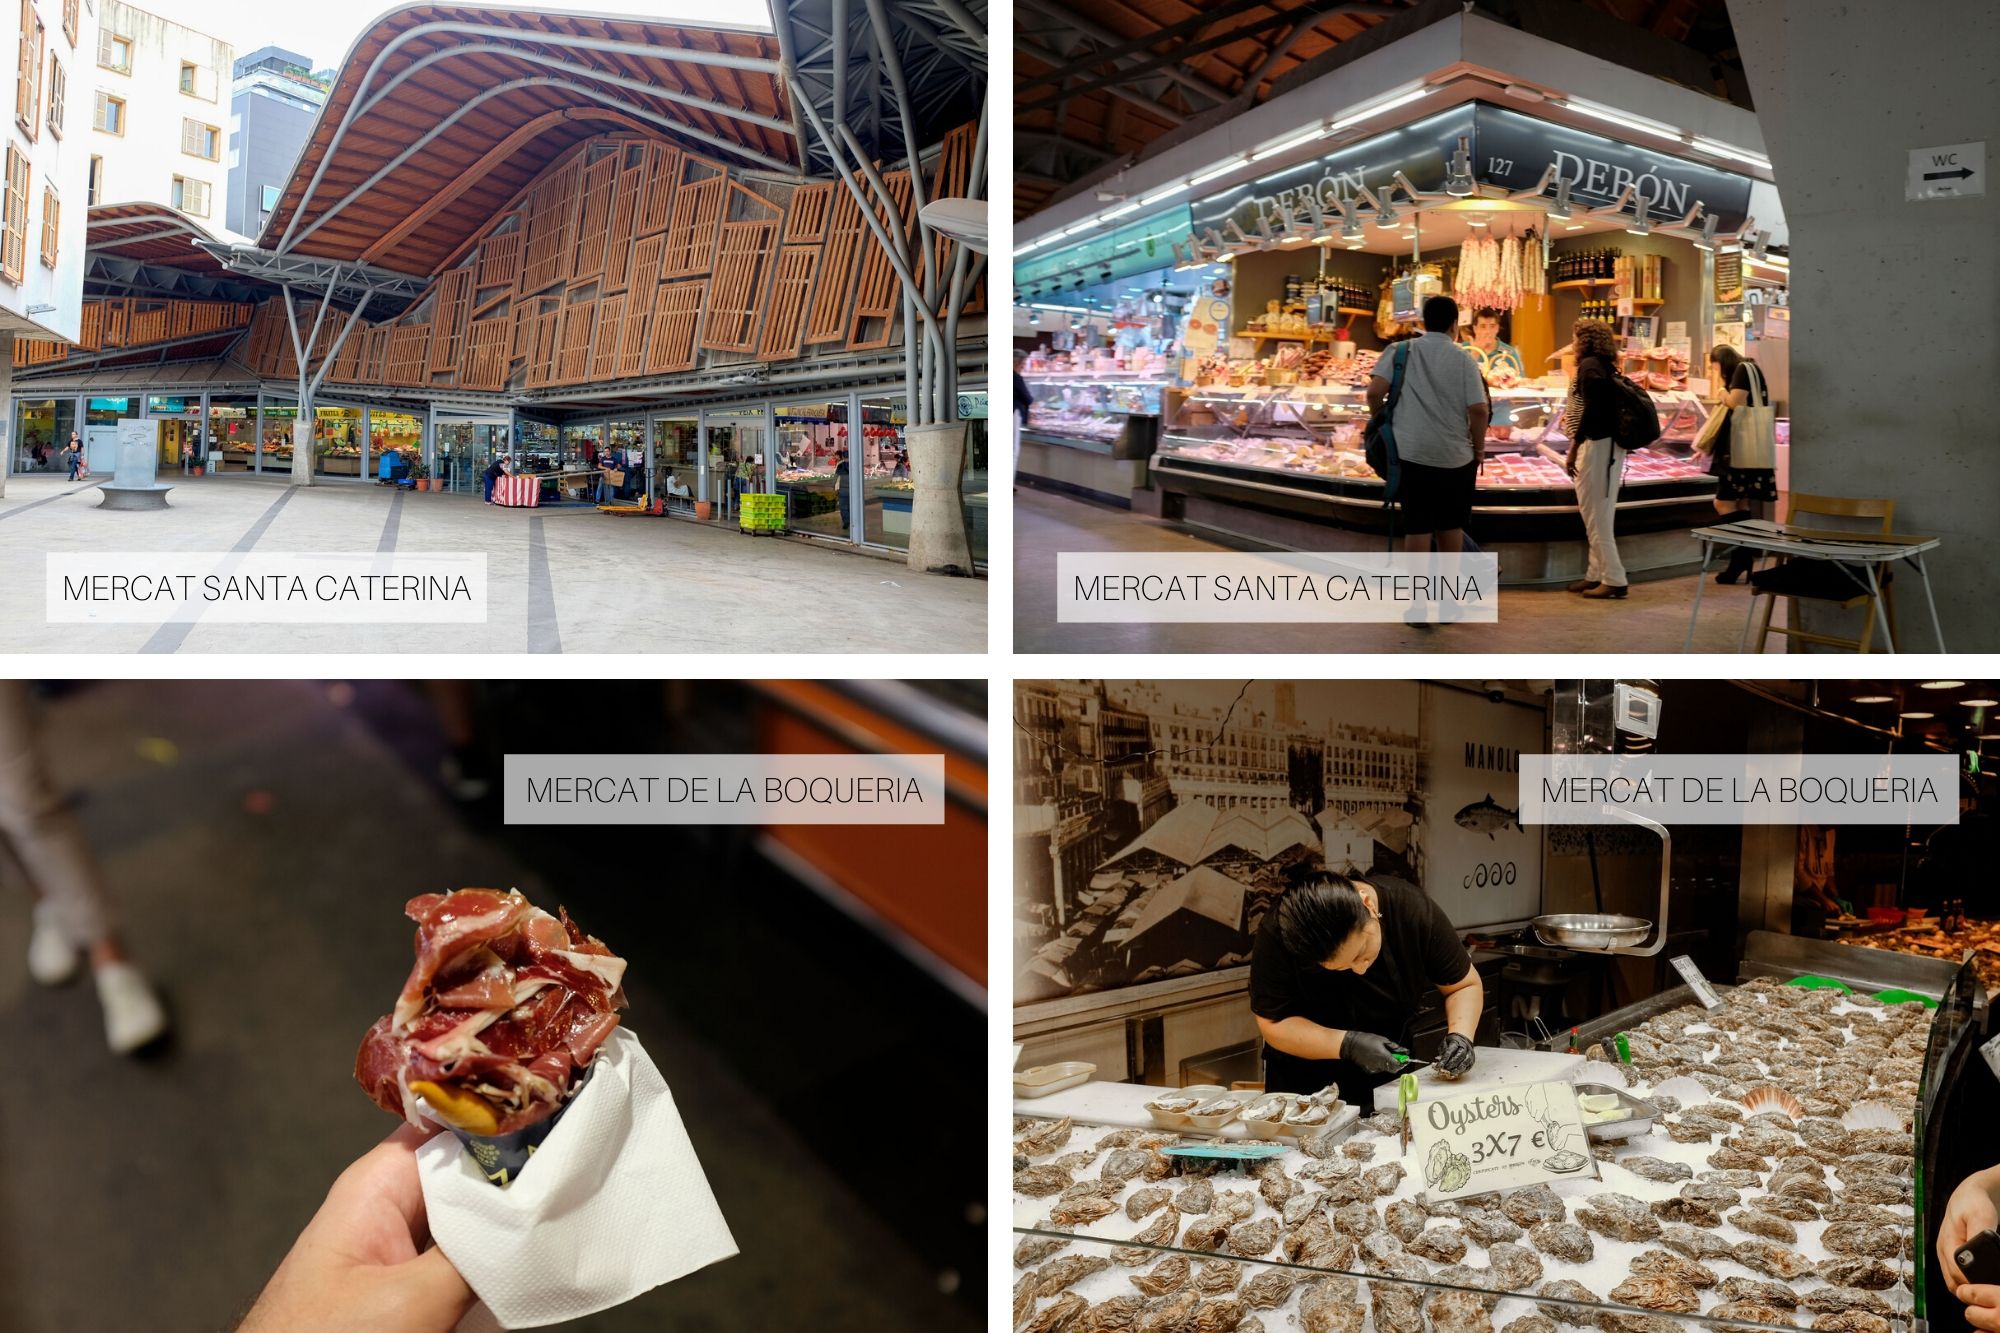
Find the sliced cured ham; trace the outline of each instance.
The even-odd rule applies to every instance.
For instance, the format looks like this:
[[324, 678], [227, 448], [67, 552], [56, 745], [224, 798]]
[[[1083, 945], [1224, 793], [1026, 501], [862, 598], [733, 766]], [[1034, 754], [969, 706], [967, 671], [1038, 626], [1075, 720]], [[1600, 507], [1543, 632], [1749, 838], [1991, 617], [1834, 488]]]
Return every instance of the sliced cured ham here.
[[355, 1078], [376, 1104], [416, 1125], [432, 1119], [478, 1135], [509, 1134], [551, 1116], [581, 1083], [596, 1052], [619, 1022], [625, 961], [563, 914], [550, 915], [516, 892], [474, 888], [411, 898], [405, 913], [417, 922], [414, 965], [392, 1011], [369, 1028], [356, 1055]]

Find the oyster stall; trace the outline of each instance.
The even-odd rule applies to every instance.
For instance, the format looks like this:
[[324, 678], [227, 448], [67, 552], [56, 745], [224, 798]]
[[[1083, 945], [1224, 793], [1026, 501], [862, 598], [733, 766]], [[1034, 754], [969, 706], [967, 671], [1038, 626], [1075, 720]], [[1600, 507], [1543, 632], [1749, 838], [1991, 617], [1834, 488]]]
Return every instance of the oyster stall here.
[[[1718, 991], [1711, 1011], [1682, 986], [1592, 1026], [1572, 1081], [1625, 1094], [1590, 1131], [1593, 1173], [1457, 1201], [1427, 1201], [1422, 1168], [1403, 1147], [1397, 1111], [1371, 1111], [1348, 1124], [1273, 1140], [1283, 1152], [1239, 1166], [1168, 1152], [1202, 1136], [1188, 1131], [1100, 1126], [1037, 1114], [1035, 1098], [1015, 1103], [1015, 1326], [1046, 1333], [1107, 1329], [1423, 1333], [1558, 1333], [1563, 1326], [1664, 1333], [1677, 1326], [1810, 1327], [1836, 1333], [1896, 1333], [1920, 1318], [1914, 1171], [1927, 1062], [1938, 1063], [1930, 1004], [1757, 978]], [[1616, 1138], [1627, 1099], [1659, 1113], [1659, 1120]], [[1236, 1094], [1238, 1119], [1256, 1093]], [[1482, 1062], [1509, 1053], [1482, 1047]]]

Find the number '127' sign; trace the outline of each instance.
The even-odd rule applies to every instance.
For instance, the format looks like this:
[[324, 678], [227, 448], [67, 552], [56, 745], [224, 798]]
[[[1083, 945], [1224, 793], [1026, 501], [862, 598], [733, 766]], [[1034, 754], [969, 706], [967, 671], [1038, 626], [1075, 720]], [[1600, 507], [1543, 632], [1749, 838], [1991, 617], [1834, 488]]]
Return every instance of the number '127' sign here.
[[1431, 1200], [1451, 1199], [1545, 1182], [1598, 1176], [1572, 1085], [1559, 1081], [1421, 1100], [1409, 1106], [1415, 1171], [1421, 1176], [1424, 1195]]

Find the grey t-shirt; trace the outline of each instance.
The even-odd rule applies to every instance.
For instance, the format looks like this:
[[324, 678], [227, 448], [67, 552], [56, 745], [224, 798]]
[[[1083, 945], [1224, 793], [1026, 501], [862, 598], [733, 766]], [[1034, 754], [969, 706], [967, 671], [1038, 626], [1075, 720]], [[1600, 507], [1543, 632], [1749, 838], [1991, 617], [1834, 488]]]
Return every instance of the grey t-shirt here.
[[1460, 467], [1474, 461], [1468, 433], [1467, 409], [1486, 403], [1485, 389], [1476, 364], [1448, 334], [1427, 331], [1422, 337], [1387, 347], [1373, 368], [1373, 376], [1392, 383], [1396, 357], [1406, 355], [1408, 359], [1392, 422], [1398, 455], [1404, 461], [1440, 468]]

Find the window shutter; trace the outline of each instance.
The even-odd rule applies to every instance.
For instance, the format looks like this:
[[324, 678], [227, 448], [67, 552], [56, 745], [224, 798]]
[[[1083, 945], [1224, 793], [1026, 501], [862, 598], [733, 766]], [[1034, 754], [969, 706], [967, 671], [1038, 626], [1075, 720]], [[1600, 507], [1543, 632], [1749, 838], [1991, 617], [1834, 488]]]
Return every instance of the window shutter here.
[[101, 28], [99, 33], [98, 62], [101, 66], [116, 68], [116, 52], [113, 40], [113, 34]]
[[207, 183], [190, 179], [185, 182], [184, 193], [185, 211], [197, 216], [207, 216], [209, 211], [208, 193], [209, 189]]
[[203, 151], [202, 128], [199, 122], [184, 117], [181, 149], [183, 153], [201, 156]]

